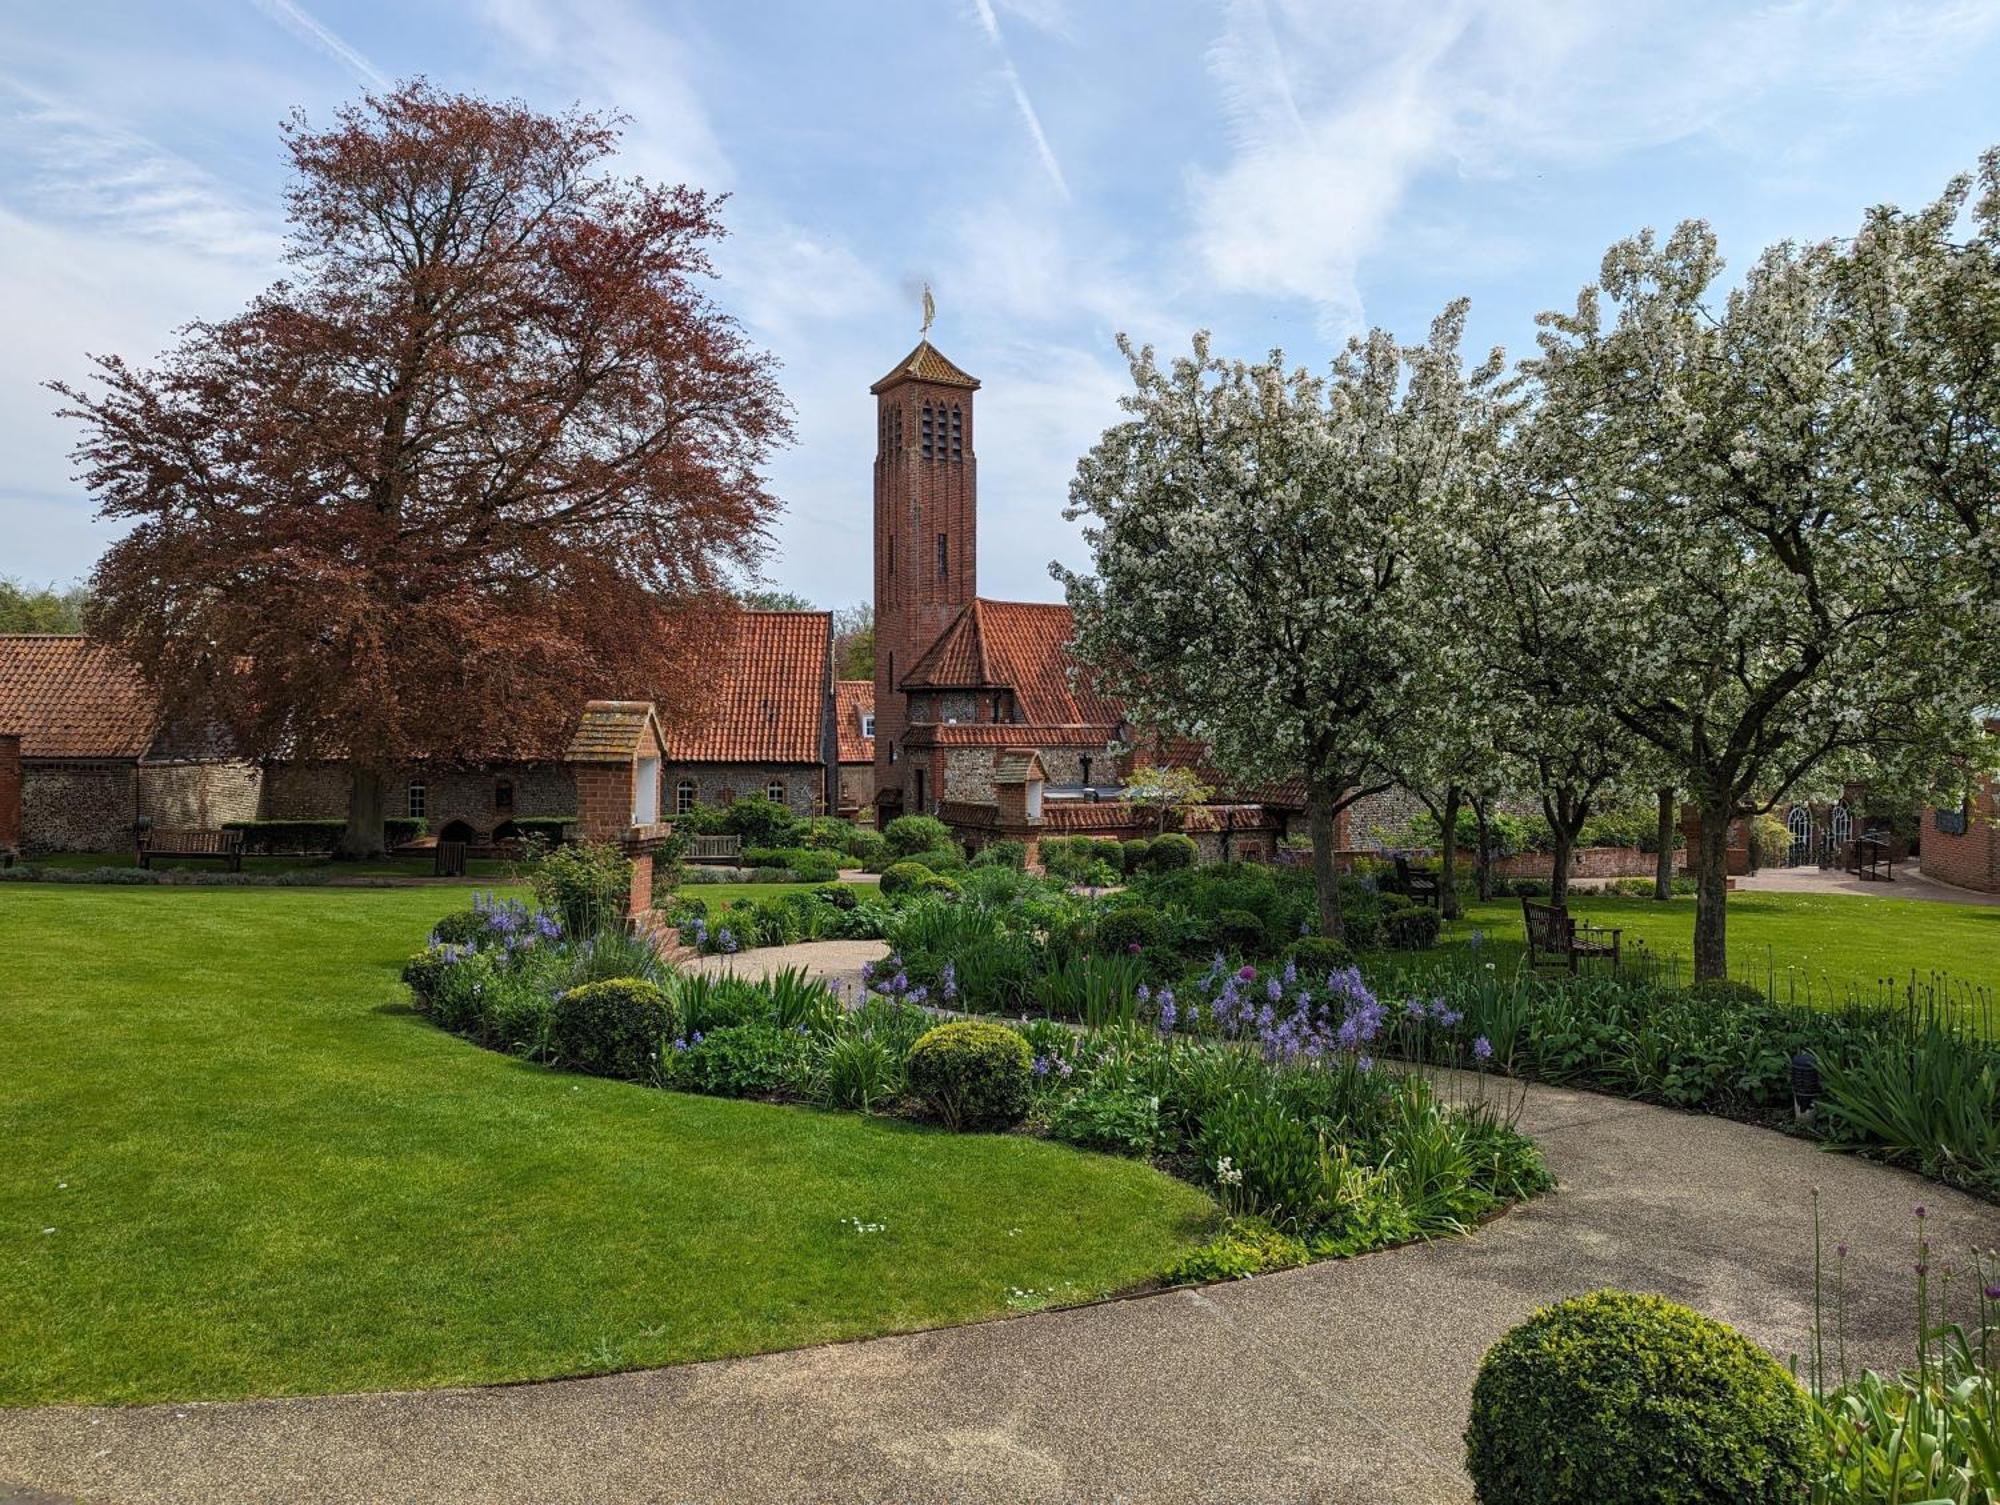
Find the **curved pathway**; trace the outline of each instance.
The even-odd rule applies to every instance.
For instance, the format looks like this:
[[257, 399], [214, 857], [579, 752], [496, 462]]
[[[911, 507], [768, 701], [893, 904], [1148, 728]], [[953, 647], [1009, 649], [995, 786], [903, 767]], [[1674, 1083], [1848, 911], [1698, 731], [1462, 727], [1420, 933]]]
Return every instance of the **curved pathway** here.
[[1939, 1265], [2000, 1243], [2000, 1211], [1904, 1174], [1765, 1131], [1567, 1090], [1527, 1090], [1522, 1124], [1542, 1142], [1562, 1188], [1468, 1237], [1236, 1283], [950, 1330], [620, 1376], [487, 1389], [225, 1404], [0, 1411], [0, 1500], [211, 1501], [1145, 1501], [1426, 1502], [1470, 1499], [1458, 1462], [1470, 1387], [1481, 1354], [1507, 1328], [1544, 1302], [1609, 1284], [1662, 1292], [1736, 1324], [1782, 1356], [1807, 1351], [1812, 1337], [1811, 1188], [1821, 1187], [1828, 1247], [1846, 1240], [1849, 1359], [1892, 1367], [1910, 1352], [1913, 1207], [1922, 1203]]

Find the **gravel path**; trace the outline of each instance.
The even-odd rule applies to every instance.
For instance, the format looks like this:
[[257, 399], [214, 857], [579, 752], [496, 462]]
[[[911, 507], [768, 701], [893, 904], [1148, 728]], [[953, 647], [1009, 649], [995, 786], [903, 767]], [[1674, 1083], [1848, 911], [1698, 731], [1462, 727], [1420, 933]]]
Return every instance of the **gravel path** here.
[[1521, 1122], [1543, 1145], [1562, 1188], [1469, 1236], [1243, 1282], [941, 1331], [618, 1376], [487, 1389], [226, 1404], [0, 1411], [0, 1497], [156, 1502], [1051, 1501], [1460, 1502], [1471, 1496], [1458, 1464], [1470, 1386], [1481, 1354], [1504, 1330], [1547, 1301], [1607, 1285], [1662, 1292], [1736, 1324], [1782, 1356], [1806, 1351], [1812, 1338], [1811, 1188], [1822, 1188], [1827, 1246], [1847, 1241], [1847, 1340], [1852, 1361], [1894, 1366], [1909, 1356], [1913, 1207], [1924, 1203], [1937, 1262], [2000, 1244], [2000, 1211], [1899, 1172], [1766, 1131], [1561, 1089], [1527, 1088]]

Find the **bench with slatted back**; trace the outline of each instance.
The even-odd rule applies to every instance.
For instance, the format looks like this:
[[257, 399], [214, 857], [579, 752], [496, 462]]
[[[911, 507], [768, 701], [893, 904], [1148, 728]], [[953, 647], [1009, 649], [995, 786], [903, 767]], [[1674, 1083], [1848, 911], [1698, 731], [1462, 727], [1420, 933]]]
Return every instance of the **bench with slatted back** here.
[[1523, 897], [1522, 904], [1530, 968], [1552, 964], [1565, 964], [1571, 972], [1577, 972], [1582, 959], [1607, 958], [1615, 968], [1619, 964], [1621, 930], [1579, 923], [1560, 905], [1539, 902]]
[[1396, 856], [1394, 861], [1398, 884], [1403, 894], [1414, 902], [1442, 910], [1442, 887], [1440, 874], [1413, 868], [1406, 856]]
[[140, 868], [149, 868], [154, 857], [170, 857], [182, 859], [208, 858], [225, 862], [230, 872], [241, 872], [242, 866], [244, 832], [233, 829], [218, 830], [141, 828], [136, 834], [137, 860]]

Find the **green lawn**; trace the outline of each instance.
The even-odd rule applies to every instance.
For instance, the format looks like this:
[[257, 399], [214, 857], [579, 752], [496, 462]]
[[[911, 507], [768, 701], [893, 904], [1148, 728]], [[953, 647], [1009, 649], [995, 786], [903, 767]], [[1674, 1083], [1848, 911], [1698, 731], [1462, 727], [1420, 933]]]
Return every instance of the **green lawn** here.
[[[242, 870], [249, 873], [324, 872], [336, 876], [432, 876], [435, 859], [429, 855], [400, 857], [390, 856], [367, 861], [335, 862], [326, 857], [291, 855], [245, 855]], [[105, 853], [53, 853], [31, 858], [31, 866], [77, 871], [101, 868], [133, 868], [137, 856], [130, 850]], [[467, 861], [467, 876], [500, 879], [512, 877], [520, 865], [509, 860], [474, 858]], [[183, 859], [156, 857], [152, 864], [153, 869], [227, 872], [226, 865], [217, 859]]]
[[[1899, 992], [1915, 974], [1920, 984], [1941, 973], [1959, 995], [1970, 989], [2000, 995], [2000, 906], [1964, 905], [1870, 896], [1788, 894], [1740, 891], [1728, 900], [1728, 946], [1732, 975], [1762, 987], [1775, 982], [1778, 997], [1822, 1002], [1877, 998], [1885, 979]], [[1572, 893], [1570, 909], [1579, 919], [1623, 929], [1623, 945], [1677, 961], [1684, 979], [1689, 973], [1695, 900], [1686, 895], [1667, 902]], [[1447, 928], [1447, 940], [1461, 948], [1479, 931], [1486, 956], [1508, 966], [1523, 953], [1523, 931], [1519, 899], [1468, 905], [1465, 916]]]
[[701, 898], [707, 901], [711, 911], [720, 909], [724, 904], [743, 899], [755, 900], [799, 892], [807, 892], [820, 887], [843, 886], [855, 888], [862, 898], [868, 898], [877, 892], [877, 884], [859, 883], [839, 885], [772, 883], [684, 884], [676, 890], [678, 897]]
[[443, 1034], [407, 1010], [395, 971], [439, 913], [464, 901], [457, 891], [123, 888], [17, 885], [0, 888], [0, 1010], [6, 1047], [0, 1071], [0, 1402], [122, 1402], [494, 1382], [712, 1357], [988, 1317], [1025, 1304], [1084, 1298], [1146, 1282], [1204, 1229], [1214, 1209], [1199, 1192], [1142, 1165], [1021, 1137], [955, 1136], [895, 1122], [667, 1093], [531, 1067]]

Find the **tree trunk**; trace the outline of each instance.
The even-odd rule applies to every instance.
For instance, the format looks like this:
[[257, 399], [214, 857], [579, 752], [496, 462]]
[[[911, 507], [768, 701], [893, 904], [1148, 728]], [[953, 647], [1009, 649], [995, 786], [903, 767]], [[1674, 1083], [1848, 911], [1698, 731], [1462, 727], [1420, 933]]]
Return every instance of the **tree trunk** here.
[[1313, 850], [1312, 861], [1319, 910], [1320, 930], [1323, 935], [1337, 939], [1343, 936], [1343, 923], [1340, 909], [1335, 851], [1335, 821], [1338, 792], [1314, 787], [1308, 791], [1308, 818]]
[[1477, 827], [1476, 871], [1478, 896], [1482, 902], [1492, 899], [1492, 861], [1490, 819], [1490, 796], [1474, 798], [1473, 803]]
[[385, 781], [378, 771], [351, 764], [349, 805], [346, 824], [335, 855], [342, 860], [364, 860], [382, 856], [385, 851]]
[[1558, 820], [1551, 823], [1553, 839], [1550, 903], [1557, 905], [1566, 904], [1569, 887], [1570, 868], [1574, 845], [1574, 832], [1567, 821]]
[[1700, 805], [1700, 827], [1695, 866], [1697, 887], [1694, 935], [1694, 974], [1696, 981], [1727, 978], [1726, 933], [1727, 855], [1729, 825], [1733, 815], [1733, 803], [1704, 796]]
[[1656, 855], [1655, 890], [1654, 897], [1661, 902], [1672, 898], [1673, 861], [1676, 808], [1675, 789], [1669, 786], [1657, 790], [1657, 834], [1658, 849]]
[[1457, 889], [1457, 818], [1464, 792], [1454, 783], [1446, 791], [1441, 820], [1440, 896], [1443, 919], [1457, 919], [1461, 911]]

